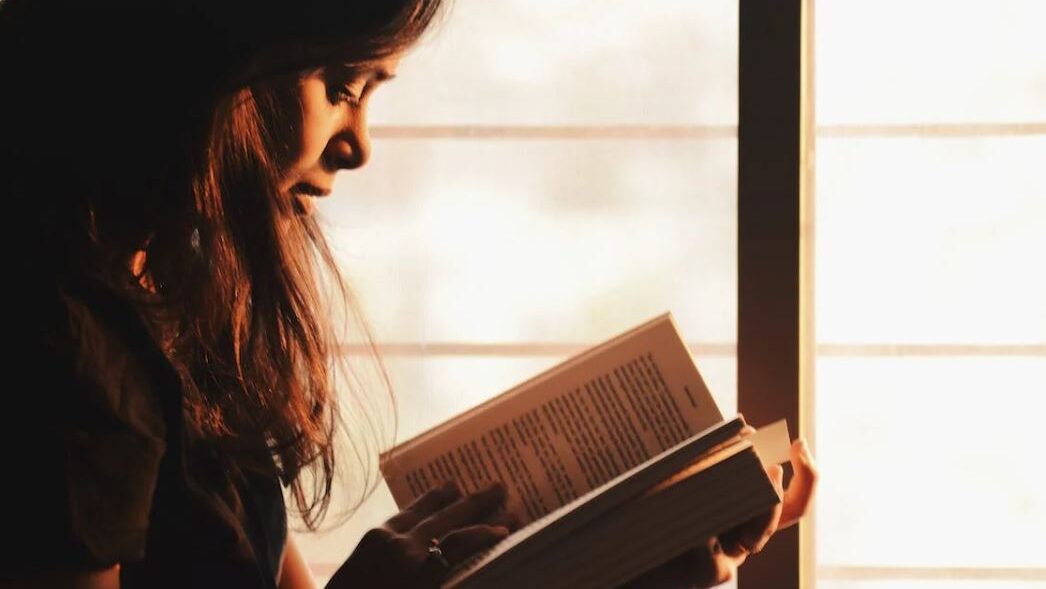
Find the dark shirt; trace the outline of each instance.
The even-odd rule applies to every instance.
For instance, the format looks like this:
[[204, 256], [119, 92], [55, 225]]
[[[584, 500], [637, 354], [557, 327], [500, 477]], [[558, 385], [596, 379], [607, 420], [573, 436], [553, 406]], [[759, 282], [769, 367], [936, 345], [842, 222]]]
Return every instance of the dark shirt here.
[[56, 570], [98, 570], [121, 564], [121, 587], [214, 587], [273, 588], [287, 532], [282, 489], [275, 476], [248, 474], [224, 482], [234, 485], [242, 507], [239, 519], [246, 542], [206, 497], [222, 490], [223, 459], [188, 451], [179, 377], [133, 310], [104, 288], [85, 282], [66, 290], [79, 312], [70, 314], [57, 292], [41, 287], [42, 294], [19, 297], [12, 306], [7, 331], [15, 345], [8, 357], [9, 374], [3, 428], [4, 451], [11, 459], [3, 469], [3, 504], [11, 515], [5, 517], [5, 537], [13, 542], [12, 549], [0, 551], [0, 579]]

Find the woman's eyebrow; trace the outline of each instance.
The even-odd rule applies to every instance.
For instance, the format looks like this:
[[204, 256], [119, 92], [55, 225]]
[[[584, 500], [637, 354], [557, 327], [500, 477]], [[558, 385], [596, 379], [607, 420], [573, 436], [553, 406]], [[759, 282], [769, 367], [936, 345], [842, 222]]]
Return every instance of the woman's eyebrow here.
[[374, 70], [374, 78], [376, 81], [383, 82], [394, 79], [397, 75], [393, 72], [392, 72], [386, 68], [381, 67]]
[[388, 68], [382, 65], [362, 63], [347, 63], [340, 64], [344, 71], [358, 75], [363, 74], [378, 82], [384, 82], [395, 78], [396, 74]]

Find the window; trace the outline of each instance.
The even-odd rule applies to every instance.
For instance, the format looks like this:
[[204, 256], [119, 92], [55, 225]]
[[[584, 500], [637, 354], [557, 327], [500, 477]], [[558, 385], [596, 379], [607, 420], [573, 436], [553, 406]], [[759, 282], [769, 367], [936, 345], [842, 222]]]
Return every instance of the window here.
[[1041, 467], [1040, 418], [1046, 408], [1046, 279], [1046, 184], [1040, 163], [1046, 151], [1046, 64], [1040, 23], [1046, 21], [1046, 6], [1035, 0], [984, 2], [888, 1], [861, 3], [821, 0], [816, 5], [816, 84], [817, 154], [815, 210], [816, 387], [815, 400], [817, 452], [823, 475], [816, 517], [817, 573], [821, 589], [1045, 587], [1046, 474]]
[[[401, 64], [399, 78], [375, 95], [372, 113], [374, 152], [368, 168], [341, 176], [331, 199], [321, 209], [332, 242], [382, 344], [400, 404], [400, 440], [410, 437], [502, 391], [579, 350], [669, 309], [690, 341], [703, 374], [724, 411], [734, 412], [736, 381], [736, 158], [738, 13], [736, 0], [635, 2], [598, 0], [545, 3], [522, 0], [458, 0], [437, 32]], [[383, 487], [348, 524], [327, 533], [299, 536], [300, 545], [319, 576], [330, 575], [368, 528], [378, 525], [396, 510]]]
[[[1038, 164], [1046, 150], [1046, 63], [1039, 29], [1046, 10], [1037, 0], [960, 3], [936, 1], [743, 0], [555, 2], [458, 0], [442, 29], [402, 65], [400, 80], [381, 91], [374, 107], [375, 153], [369, 168], [346, 176], [321, 212], [382, 343], [401, 402], [401, 440], [431, 426], [624, 327], [669, 308], [674, 311], [724, 412], [765, 398], [776, 382], [786, 391], [770, 403], [799, 406], [799, 376], [812, 392], [802, 409], [822, 471], [816, 515], [804, 532], [804, 564], [812, 553], [813, 579], [828, 589], [1046, 588], [1046, 558], [1040, 546], [1046, 525], [1046, 471], [1039, 467], [1037, 421], [1046, 408], [1046, 280], [1046, 182]], [[783, 271], [772, 255], [740, 270], [777, 283], [790, 300], [802, 278], [814, 305], [786, 310], [770, 333], [751, 335], [752, 283], [739, 281], [739, 252], [767, 237], [738, 230], [763, 225], [782, 238]], [[800, 157], [782, 162], [800, 142], [799, 111], [762, 116], [799, 95], [799, 57], [774, 58], [801, 45], [813, 48], [813, 112], [816, 167], [808, 190], [800, 251], [798, 189]], [[347, 526], [299, 541], [321, 577], [343, 559], [365, 529], [378, 524], [395, 509], [381, 489]], [[747, 81], [745, 42], [756, 50], [757, 103], [738, 100], [738, 76]], [[739, 208], [737, 178], [765, 178], [755, 200]], [[743, 589], [768, 586], [755, 559]], [[758, 206], [776, 206], [777, 191], [788, 201], [781, 219]], [[753, 118], [741, 120], [742, 158], [738, 158], [738, 105]], [[799, 352], [808, 348], [813, 361], [799, 373]], [[799, 326], [814, 327], [810, 341], [799, 342]], [[797, 557], [786, 549], [783, 562], [795, 570]], [[794, 380], [766, 377], [793, 368]]]

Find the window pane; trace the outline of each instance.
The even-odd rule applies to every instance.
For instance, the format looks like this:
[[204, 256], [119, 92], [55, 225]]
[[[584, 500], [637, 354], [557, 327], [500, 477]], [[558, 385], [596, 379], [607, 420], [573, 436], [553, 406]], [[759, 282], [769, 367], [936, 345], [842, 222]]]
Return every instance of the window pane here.
[[1046, 563], [1041, 541], [1046, 522], [1046, 470], [1042, 469], [1041, 417], [1046, 411], [1046, 357], [890, 358], [821, 358], [817, 370], [817, 403], [818, 459], [821, 470], [817, 523], [818, 559], [821, 565], [908, 567], [1043, 567]]
[[341, 178], [332, 198], [321, 204], [334, 241], [381, 339], [389, 341], [451, 341], [490, 342], [548, 341], [593, 343], [662, 312], [672, 309], [686, 338], [703, 342], [734, 342], [736, 326], [736, 201], [732, 196], [736, 182], [736, 140], [507, 141], [401, 140], [380, 142], [370, 168]]
[[822, 125], [846, 124], [1008, 122], [1046, 122], [1046, 62], [1041, 57], [1046, 51], [1041, 23], [1046, 22], [1046, 4], [1038, 0], [993, 0], [989, 2], [958, 2], [947, 0], [879, 0], [875, 2], [854, 2], [847, 0], [817, 0], [816, 9], [817, 122]]
[[[366, 168], [340, 177], [333, 195], [319, 205], [327, 233], [377, 335], [394, 353], [388, 366], [401, 403], [401, 440], [480, 402], [563, 358], [556, 351], [596, 342], [670, 309], [696, 352], [703, 374], [725, 413], [736, 412], [736, 226], [737, 0], [635, 2], [630, 0], [568, 0], [547, 3], [524, 0], [455, 0], [444, 25], [400, 65], [398, 79], [374, 95], [369, 118], [374, 128], [373, 158]], [[325, 573], [347, 556], [365, 530], [386, 520], [396, 509], [382, 487], [357, 515], [331, 533], [299, 536], [307, 559]], [[432, 351], [458, 354], [473, 349], [479, 357], [431, 355]]]
[[[1046, 473], [1041, 468], [1039, 418], [1046, 407], [1046, 274], [1041, 269], [1046, 246], [1046, 187], [1040, 165], [1046, 145], [1046, 62], [1035, 58], [1044, 48], [1039, 27], [1045, 5], [1035, 0], [965, 3], [934, 1], [857, 4], [827, 0], [816, 3], [816, 119], [822, 134], [817, 138], [815, 291], [817, 345], [815, 431], [822, 478], [816, 517], [816, 554], [820, 586], [832, 588], [1042, 587], [1046, 582], [1046, 560], [1040, 547], [1046, 523]], [[950, 133], [934, 137], [923, 128], [948, 123]], [[842, 137], [831, 125], [855, 125]]]
[[909, 589], [1043, 589], [1046, 585], [1046, 580], [1015, 580], [1011, 581], [994, 579], [990, 580], [977, 580], [971, 581], [955, 579], [937, 580], [905, 579], [872, 581], [822, 580], [818, 581], [817, 589], [895, 589], [900, 586]]
[[425, 44], [403, 62], [397, 82], [381, 90], [373, 104], [372, 121], [380, 125], [486, 124], [490, 125], [735, 124], [737, 115], [737, 0], [660, 0], [651, 3], [628, 0], [561, 0], [537, 3], [531, 0], [455, 0], [445, 21]]
[[1039, 166], [1046, 149], [1046, 136], [957, 139], [819, 139], [817, 185], [817, 329], [820, 342], [1006, 344], [1030, 344], [1046, 342], [1046, 272], [1041, 270], [1046, 252], [1046, 177]]

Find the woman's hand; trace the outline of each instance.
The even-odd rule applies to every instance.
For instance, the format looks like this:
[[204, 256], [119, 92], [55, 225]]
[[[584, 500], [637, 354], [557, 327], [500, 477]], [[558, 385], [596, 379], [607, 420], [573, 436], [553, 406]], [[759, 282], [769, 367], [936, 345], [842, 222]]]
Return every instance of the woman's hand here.
[[737, 569], [750, 555], [760, 552], [776, 531], [796, 523], [809, 510], [816, 485], [817, 474], [814, 462], [804, 441], [796, 441], [791, 448], [791, 463], [794, 475], [787, 490], [783, 490], [783, 468], [776, 465], [766, 470], [782, 501], [773, 509], [723, 534], [628, 583], [627, 588], [672, 588], [709, 587], [729, 581], [735, 577]]
[[790, 460], [794, 474], [787, 491], [783, 490], [783, 469], [775, 464], [767, 469], [768, 474], [782, 500], [771, 512], [759, 517], [720, 536], [720, 541], [727, 555], [740, 558], [742, 562], [747, 555], [759, 552], [777, 530], [791, 526], [807, 513], [813, 498], [817, 475], [816, 468], [805, 442], [801, 440], [792, 444]]
[[[445, 579], [450, 569], [506, 537], [510, 533], [506, 525], [495, 525], [505, 501], [506, 493], [504, 485], [498, 484], [462, 498], [456, 486], [448, 484], [441, 488], [430, 491], [386, 522], [383, 527], [371, 530], [365, 535], [353, 553], [327, 584], [327, 588], [392, 587], [410, 589], [438, 588]], [[430, 553], [433, 539], [437, 540], [442, 557]]]

